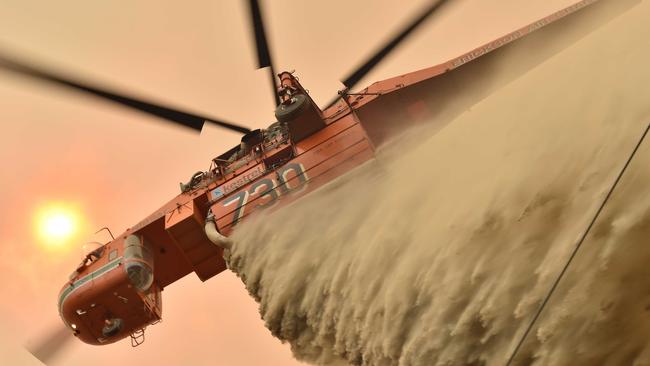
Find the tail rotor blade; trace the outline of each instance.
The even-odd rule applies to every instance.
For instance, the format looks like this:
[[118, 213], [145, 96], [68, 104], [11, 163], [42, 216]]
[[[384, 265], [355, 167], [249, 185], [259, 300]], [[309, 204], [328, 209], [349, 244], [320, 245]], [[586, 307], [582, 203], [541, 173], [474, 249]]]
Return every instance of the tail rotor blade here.
[[269, 67], [271, 85], [276, 106], [280, 104], [280, 101], [277, 92], [276, 76], [271, 57], [269, 46], [267, 41], [262, 12], [258, 0], [249, 0], [249, 9], [254, 33], [258, 60], [258, 68], [262, 68]]
[[164, 106], [140, 99], [122, 94], [107, 88], [101, 88], [89, 83], [82, 82], [77, 79], [65, 77], [61, 74], [49, 71], [26, 64], [12, 59], [0, 53], [0, 68], [39, 80], [65, 87], [96, 96], [104, 100], [110, 101], [157, 117], [169, 122], [200, 132], [205, 122], [209, 122], [230, 130], [242, 133], [251, 132], [248, 128], [213, 118], [199, 115]]

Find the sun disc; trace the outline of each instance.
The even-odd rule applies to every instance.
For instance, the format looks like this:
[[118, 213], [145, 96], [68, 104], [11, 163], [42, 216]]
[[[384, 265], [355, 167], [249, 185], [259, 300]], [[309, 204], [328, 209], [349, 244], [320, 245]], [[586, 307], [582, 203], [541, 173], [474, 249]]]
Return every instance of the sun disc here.
[[72, 218], [68, 215], [62, 213], [58, 213], [46, 218], [44, 224], [44, 229], [46, 234], [55, 238], [64, 238], [69, 236], [73, 231], [73, 225]]
[[52, 203], [44, 206], [39, 209], [36, 215], [35, 221], [36, 231], [41, 243], [48, 249], [63, 249], [68, 248], [72, 245], [72, 241], [79, 231], [80, 221], [80, 215], [76, 209], [70, 205], [59, 203]]

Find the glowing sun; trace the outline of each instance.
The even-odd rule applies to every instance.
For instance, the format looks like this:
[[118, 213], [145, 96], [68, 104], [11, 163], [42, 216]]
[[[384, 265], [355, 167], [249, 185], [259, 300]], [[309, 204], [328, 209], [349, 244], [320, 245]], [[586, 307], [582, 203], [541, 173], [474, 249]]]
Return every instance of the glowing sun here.
[[42, 206], [37, 212], [35, 218], [36, 233], [43, 245], [49, 249], [62, 249], [70, 246], [71, 242], [78, 232], [81, 221], [79, 211], [72, 206], [61, 203], [53, 203]]

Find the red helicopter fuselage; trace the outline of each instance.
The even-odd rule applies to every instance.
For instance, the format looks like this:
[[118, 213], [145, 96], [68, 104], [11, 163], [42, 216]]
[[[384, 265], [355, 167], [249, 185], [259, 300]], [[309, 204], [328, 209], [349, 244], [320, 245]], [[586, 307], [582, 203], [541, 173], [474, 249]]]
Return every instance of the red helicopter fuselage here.
[[509, 52], [530, 52], [531, 47], [551, 44], [539, 32], [516, 42], [512, 42], [552, 23], [556, 31], [575, 26], [580, 20], [577, 14], [570, 24], [558, 20], [596, 1], [584, 0], [442, 64], [379, 82], [357, 93], [343, 92], [337, 102], [322, 112], [292, 74], [286, 72], [279, 74], [281, 85], [278, 91], [282, 102], [276, 111], [278, 121], [264, 130], [255, 130], [243, 136], [241, 144], [214, 159], [209, 171], [196, 173], [189, 182], [181, 185], [182, 193], [139, 223], [86, 257], [61, 290], [58, 303], [60, 315], [65, 323], [78, 338], [89, 344], [109, 344], [131, 335], [134, 344], [138, 344], [144, 327], [160, 320], [162, 309], [160, 293], [165, 287], [193, 271], [203, 282], [225, 270], [223, 250], [232, 244], [227, 237], [239, 225], [260, 209], [281, 206], [307, 194], [373, 158], [376, 149], [409, 125], [427, 121], [440, 128], [482, 98], [580, 37], [578, 33], [551, 46], [536, 49], [539, 57], [522, 62], [509, 78], [495, 80], [490, 71], [500, 55]]

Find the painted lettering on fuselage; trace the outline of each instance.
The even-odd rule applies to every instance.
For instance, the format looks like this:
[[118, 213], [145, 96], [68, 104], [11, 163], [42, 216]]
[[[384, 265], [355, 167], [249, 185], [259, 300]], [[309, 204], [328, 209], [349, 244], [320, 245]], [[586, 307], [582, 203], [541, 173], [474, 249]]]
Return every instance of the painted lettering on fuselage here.
[[234, 178], [220, 187], [222, 190], [223, 194], [228, 194], [242, 187], [258, 178], [264, 174], [264, 168], [258, 165], [258, 166], [245, 172], [241, 175]]
[[[307, 187], [308, 178], [306, 170], [302, 163], [288, 163], [271, 174], [254, 182], [247, 188], [239, 191], [226, 198], [217, 204], [225, 208], [227, 213], [218, 218], [217, 221], [231, 214], [232, 214], [232, 220], [228, 220], [230, 225], [234, 225], [242, 218], [253, 210], [259, 208], [267, 208], [273, 206], [281, 196], [300, 192]], [[211, 197], [215, 197], [215, 193], [211, 193]], [[213, 213], [217, 214], [213, 208]]]
[[524, 36], [537, 30], [564, 17], [599, 0], [583, 0], [533, 23], [526, 27], [493, 41], [488, 44], [481, 47], [461, 56], [451, 61], [451, 69], [459, 67], [473, 60]]

